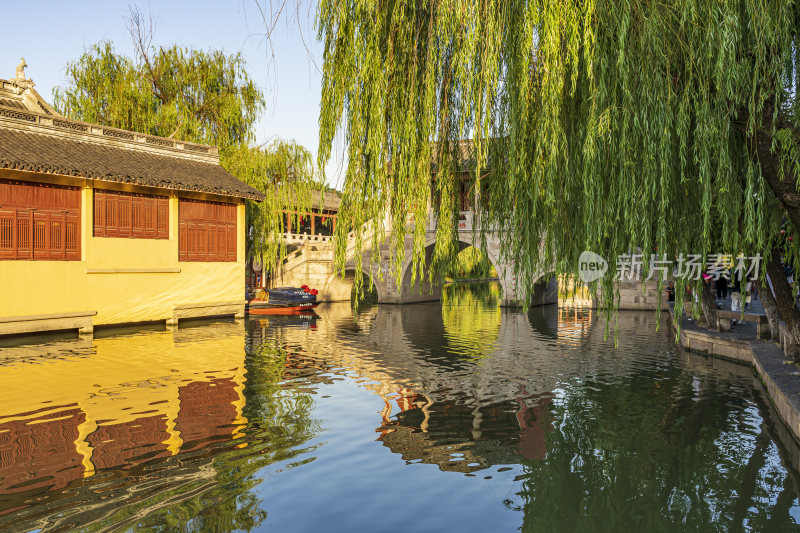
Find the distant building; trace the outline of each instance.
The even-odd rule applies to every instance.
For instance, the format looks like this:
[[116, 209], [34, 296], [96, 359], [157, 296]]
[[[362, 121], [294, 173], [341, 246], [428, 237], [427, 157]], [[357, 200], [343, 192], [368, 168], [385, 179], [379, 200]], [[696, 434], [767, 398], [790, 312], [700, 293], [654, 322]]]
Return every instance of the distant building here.
[[[287, 209], [283, 210], [283, 223], [284, 233], [282, 237], [287, 247], [287, 251], [294, 251], [296, 247], [311, 244], [329, 243], [333, 237], [337, 222], [341, 196], [337, 191], [329, 191], [323, 192], [311, 190], [310, 206], [308, 211], [300, 211]], [[272, 286], [270, 275], [273, 264], [281, 258], [269, 258], [266, 263], [259, 258], [253, 258], [246, 270], [247, 274], [246, 281], [248, 291], [254, 291], [260, 288]]]
[[324, 193], [317, 191], [311, 191], [311, 212], [284, 211], [283, 219], [287, 242], [310, 240], [307, 236], [332, 236], [335, 229], [341, 198], [337, 191], [328, 191]]
[[263, 200], [263, 194], [231, 176], [220, 165], [216, 148], [80, 122], [59, 116], [38, 94], [19, 66], [16, 79], [0, 81], [0, 300], [0, 334], [76, 328], [88, 333], [97, 325], [166, 320], [169, 325], [186, 316], [243, 315], [245, 282], [245, 199]]

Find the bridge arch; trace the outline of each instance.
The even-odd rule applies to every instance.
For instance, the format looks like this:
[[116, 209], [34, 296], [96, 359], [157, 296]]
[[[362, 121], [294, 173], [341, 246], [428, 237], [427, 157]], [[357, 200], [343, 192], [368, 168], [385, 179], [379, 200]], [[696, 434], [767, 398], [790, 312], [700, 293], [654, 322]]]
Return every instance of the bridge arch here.
[[[459, 251], [471, 246], [485, 253], [489, 261], [497, 272], [502, 290], [503, 303], [507, 305], [506, 301], [513, 293], [509, 285], [513, 281], [510, 269], [499, 260], [499, 242], [487, 236], [486, 245], [477, 238], [473, 241], [473, 233], [459, 232], [458, 239]], [[409, 253], [402, 265], [402, 282], [399, 292], [403, 302], [429, 301], [441, 299], [441, 282], [431, 284], [427, 279], [411, 281], [414, 273], [413, 260]], [[433, 252], [436, 242], [435, 232], [425, 240], [425, 266], [430, 264], [433, 256]]]
[[[346, 267], [344, 278], [334, 269], [334, 249], [329, 241], [304, 246], [284, 261], [279, 274], [274, 281], [275, 286], [306, 284], [319, 289], [321, 301], [350, 301], [352, 284], [357, 271], [370, 276], [376, 290], [379, 303], [410, 303], [441, 300], [441, 280], [418, 279], [413, 282], [412, 237], [406, 236], [404, 261], [401, 265], [400, 285], [387, 265], [393, 252], [388, 232], [383, 238], [378, 249], [366, 249], [362, 251], [362, 265], [357, 265], [354, 260], [355, 242], [348, 242]], [[472, 229], [465, 229], [458, 232], [457, 242], [461, 250], [471, 245], [485, 253], [497, 272], [502, 291], [501, 306], [520, 306], [524, 291], [518, 285], [512, 266], [500, 258], [500, 237], [488, 232], [484, 243]], [[530, 305], [539, 305], [557, 302], [558, 286], [555, 277], [544, 272], [536, 278]], [[436, 237], [436, 229], [428, 229], [426, 233], [423, 272], [432, 260]], [[383, 271], [378, 275], [372, 270], [377, 261], [373, 261], [373, 254], [380, 254]]]
[[[500, 259], [500, 241], [497, 235], [487, 234], [484, 243], [473, 231], [459, 231], [458, 236], [459, 251], [472, 246], [484, 252], [497, 273], [502, 292], [502, 298], [501, 305], [506, 306], [517, 306], [522, 304], [523, 291], [519, 288], [511, 265], [507, 264]], [[401, 287], [398, 288], [399, 300], [403, 303], [441, 300], [441, 281], [431, 284], [427, 279], [423, 280], [420, 287], [420, 279], [411, 284], [411, 280], [413, 276], [413, 261], [411, 257], [407, 257], [402, 266], [403, 275]], [[529, 303], [534, 306], [557, 302], [558, 290], [557, 280], [553, 273], [543, 272], [536, 278], [532, 297]], [[425, 242], [425, 264], [430, 264], [436, 242], [435, 232], [429, 232]]]
[[[329, 275], [325, 281], [321, 290], [321, 300], [337, 302], [342, 301], [350, 301], [355, 275], [360, 272], [366, 277], [365, 284], [369, 283], [370, 274], [368, 270], [364, 268], [359, 269], [348, 266], [345, 271], [343, 276], [335, 271]], [[376, 291], [379, 302], [383, 301], [385, 294], [385, 290], [376, 278], [373, 283], [374, 290]]]

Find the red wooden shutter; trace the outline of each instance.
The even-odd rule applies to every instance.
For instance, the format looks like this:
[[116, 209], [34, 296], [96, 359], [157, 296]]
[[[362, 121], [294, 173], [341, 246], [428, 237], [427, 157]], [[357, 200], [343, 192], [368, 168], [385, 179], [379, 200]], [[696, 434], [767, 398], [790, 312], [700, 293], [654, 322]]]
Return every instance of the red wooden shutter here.
[[118, 237], [131, 238], [131, 197], [127, 195], [120, 195], [117, 197], [118, 207]]
[[17, 250], [16, 259], [33, 259], [33, 252], [32, 248], [33, 236], [33, 231], [32, 218], [33, 209], [27, 210], [15, 210], [16, 214], [17, 230], [16, 238]]
[[213, 230], [215, 238], [215, 242], [216, 260], [222, 262], [227, 261], [226, 245], [227, 239], [226, 240], [225, 224], [214, 224]]
[[208, 231], [209, 221], [203, 221], [198, 223], [199, 241], [197, 251], [199, 261], [209, 261], [209, 246]]
[[15, 237], [15, 211], [8, 209], [4, 210], [0, 209], [0, 260], [5, 259], [14, 259], [16, 254]]
[[155, 226], [156, 219], [155, 206], [155, 198], [144, 198], [144, 234], [145, 238], [155, 238], [156, 233]]
[[105, 225], [103, 221], [105, 220], [105, 195], [100, 191], [95, 190], [94, 195], [94, 211], [93, 218], [94, 236], [99, 237], [105, 236]]
[[156, 238], [163, 239], [169, 239], [169, 200], [165, 197], [157, 198], [157, 213], [156, 234]]
[[73, 260], [80, 260], [80, 228], [78, 223], [68, 225], [67, 221], [80, 220], [80, 188], [13, 180], [0, 180], [0, 259]]
[[181, 199], [179, 206], [179, 261], [204, 261], [211, 262], [236, 261], [236, 220], [237, 206], [233, 204], [228, 204]]
[[65, 229], [65, 258], [72, 260], [80, 260], [80, 218], [79, 214], [72, 212], [66, 212]]
[[165, 197], [95, 189], [95, 213], [94, 220], [95, 236], [102, 237], [169, 239], [169, 199]]
[[144, 227], [144, 199], [140, 196], [132, 197], [131, 208], [132, 217], [131, 230], [131, 238], [145, 238]]
[[198, 223], [192, 221], [188, 221], [188, 238], [187, 261], [199, 261], [198, 252], [199, 233], [198, 228]]
[[179, 261], [188, 261], [187, 253], [188, 247], [188, 221], [179, 221]]
[[106, 204], [105, 211], [105, 235], [109, 237], [118, 237], [118, 231], [117, 200], [117, 195], [110, 193], [105, 193], [105, 200]]
[[236, 261], [237, 249], [237, 238], [236, 227], [235, 223], [233, 224], [228, 224], [226, 227], [227, 236], [226, 243], [227, 261]]
[[207, 261], [218, 261], [217, 255], [216, 232], [216, 224], [213, 222], [206, 222], [207, 240]]

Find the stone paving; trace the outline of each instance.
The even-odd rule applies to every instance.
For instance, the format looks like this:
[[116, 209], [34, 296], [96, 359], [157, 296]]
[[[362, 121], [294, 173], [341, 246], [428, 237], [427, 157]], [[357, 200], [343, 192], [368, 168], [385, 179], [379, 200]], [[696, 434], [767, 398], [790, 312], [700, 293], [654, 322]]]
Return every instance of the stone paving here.
[[[755, 322], [743, 320], [737, 320], [731, 326], [731, 331], [721, 333], [707, 330], [705, 327], [697, 326], [692, 318], [685, 317], [683, 326], [710, 334], [722, 338], [731, 338], [739, 340], [758, 340], [757, 327]], [[745, 312], [755, 314], [764, 315], [765, 312], [760, 299], [754, 298], [748, 306]], [[731, 311], [731, 300], [730, 296], [724, 299], [716, 299], [718, 309]], [[674, 303], [670, 301], [670, 308], [672, 309]]]

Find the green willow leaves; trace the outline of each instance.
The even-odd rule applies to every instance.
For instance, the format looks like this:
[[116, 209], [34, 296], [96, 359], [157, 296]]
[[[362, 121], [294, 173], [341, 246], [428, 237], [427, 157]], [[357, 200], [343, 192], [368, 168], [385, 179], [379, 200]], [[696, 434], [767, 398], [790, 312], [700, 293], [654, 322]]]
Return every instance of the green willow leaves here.
[[[265, 148], [240, 146], [230, 152], [226, 158], [224, 165], [229, 172], [251, 186], [265, 193], [265, 199], [260, 202], [247, 201], [247, 218], [250, 224], [250, 232], [247, 236], [249, 257], [277, 258], [285, 256], [286, 251], [284, 239], [278, 237], [286, 231], [284, 211], [292, 213], [291, 226], [298, 227], [297, 213], [310, 212], [314, 192], [322, 187], [315, 172], [312, 155], [308, 150], [292, 141], [277, 140]], [[267, 270], [273, 266], [267, 263]]]
[[92, 46], [76, 61], [67, 64], [67, 87], [54, 89], [54, 107], [67, 116], [77, 119], [149, 134], [218, 146], [222, 155], [231, 147], [254, 141], [253, 127], [264, 106], [263, 96], [247, 73], [245, 61], [240, 54], [227, 55], [219, 51], [205, 52], [174, 47], [153, 49], [148, 55], [132, 59], [117, 53], [110, 42], [103, 42]]
[[[754, 156], [752, 138], [759, 131], [782, 147], [793, 180], [797, 178], [797, 134], [776, 136], [772, 121], [780, 114], [793, 121], [796, 109], [797, 45], [800, 14], [796, 2], [784, 0], [663, 1], [621, 0], [612, 2], [547, 0], [516, 2], [481, 0], [400, 1], [320, 0], [317, 27], [325, 49], [320, 127], [319, 167], [328, 159], [334, 135], [341, 130], [350, 149], [340, 219], [351, 219], [356, 230], [372, 226], [376, 243], [383, 230], [394, 229], [392, 263], [399, 278], [403, 243], [409, 220], [426, 221], [430, 205], [440, 223], [433, 258], [443, 264], [457, 252], [457, 187], [464, 178], [481, 195], [482, 227], [502, 232], [504, 259], [514, 265], [522, 292], [530, 290], [542, 272], [577, 273], [579, 254], [586, 249], [605, 255], [613, 274], [619, 254], [640, 250], [648, 264], [651, 252], [674, 260], [679, 253], [765, 255], [772, 247], [785, 213], [762, 176], [763, 161]], [[413, 229], [414, 257], [418, 264], [425, 257], [423, 223]], [[606, 276], [601, 289], [608, 302], [614, 297], [611, 276]], [[350, 228], [336, 227], [341, 241]]]

